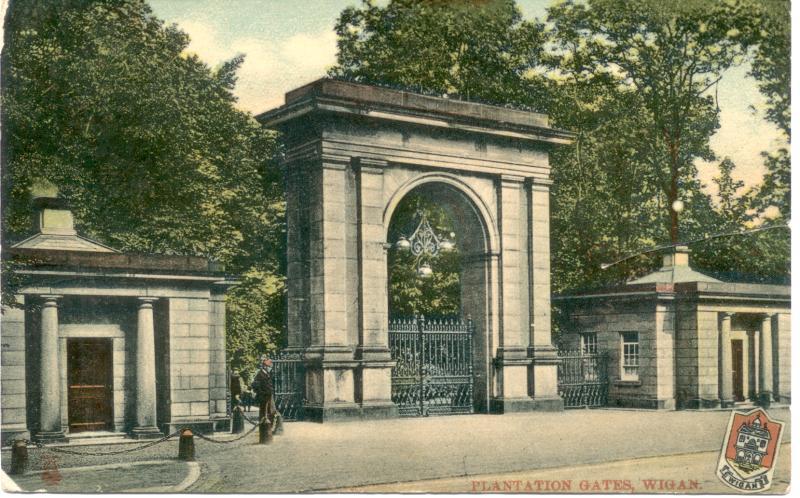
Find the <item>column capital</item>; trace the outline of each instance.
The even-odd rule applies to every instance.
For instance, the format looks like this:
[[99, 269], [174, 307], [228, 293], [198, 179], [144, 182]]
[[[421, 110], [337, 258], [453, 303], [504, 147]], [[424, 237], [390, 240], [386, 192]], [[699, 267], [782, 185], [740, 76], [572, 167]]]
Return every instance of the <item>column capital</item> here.
[[58, 300], [62, 299], [64, 295], [48, 294], [41, 294], [39, 297], [44, 300], [46, 306], [47, 305], [56, 305]]
[[323, 168], [328, 169], [339, 170], [343, 170], [347, 168], [351, 163], [351, 158], [347, 156], [331, 154], [327, 153], [322, 153], [319, 157], [321, 161]]
[[388, 167], [388, 161], [381, 159], [366, 158], [362, 157], [357, 157], [359, 158], [355, 158], [355, 162], [359, 170], [364, 173], [375, 174], [383, 174], [385, 168]]
[[733, 314], [729, 312], [724, 311], [718, 313], [719, 318], [723, 320], [729, 320], [731, 319]]
[[764, 313], [761, 318], [763, 320], [761, 321], [771, 320], [775, 315], [775, 313]]
[[500, 181], [501, 185], [511, 187], [519, 187], [525, 180], [525, 178], [521, 176], [503, 174], [500, 177]]
[[141, 307], [145, 307], [149, 305], [152, 306], [153, 303], [159, 300], [159, 298], [157, 297], [138, 297], [137, 300], [139, 302], [139, 306]]
[[537, 190], [548, 191], [550, 187], [554, 184], [553, 180], [549, 178], [532, 177], [528, 177], [526, 180], [526, 184], [533, 189]]

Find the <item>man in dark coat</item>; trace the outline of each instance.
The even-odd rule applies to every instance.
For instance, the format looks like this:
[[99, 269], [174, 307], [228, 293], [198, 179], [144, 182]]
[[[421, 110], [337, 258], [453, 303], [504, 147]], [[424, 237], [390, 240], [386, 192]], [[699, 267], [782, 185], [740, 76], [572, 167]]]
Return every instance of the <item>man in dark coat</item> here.
[[259, 420], [262, 420], [266, 415], [273, 429], [277, 429], [276, 422], [280, 425], [280, 420], [276, 420], [279, 416], [274, 401], [274, 392], [272, 366], [272, 360], [266, 355], [261, 355], [261, 365], [255, 377], [251, 386], [256, 398], [256, 401], [259, 405]]

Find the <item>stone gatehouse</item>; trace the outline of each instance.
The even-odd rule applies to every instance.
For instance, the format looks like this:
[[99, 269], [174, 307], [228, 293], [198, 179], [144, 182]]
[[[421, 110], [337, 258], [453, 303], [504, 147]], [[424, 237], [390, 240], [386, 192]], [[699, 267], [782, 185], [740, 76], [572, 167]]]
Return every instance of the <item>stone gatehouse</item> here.
[[58, 199], [40, 198], [35, 201], [37, 234], [5, 250], [4, 259], [23, 264], [17, 271], [24, 281], [17, 295], [22, 307], [2, 309], [2, 444], [14, 439], [31, 437], [42, 441], [59, 441], [88, 435], [99, 436], [120, 433], [139, 438], [159, 437], [184, 425], [208, 433], [228, 426], [225, 339], [225, 289], [229, 285], [220, 269], [204, 258], [123, 254], [75, 233], [71, 214]]
[[663, 409], [731, 407], [738, 404], [778, 402], [788, 404], [791, 398], [791, 309], [790, 286], [723, 282], [690, 268], [688, 248], [680, 246], [666, 255], [661, 269], [621, 286], [554, 298], [554, 305], [564, 314], [562, 342], [569, 349], [604, 351], [610, 356], [608, 396], [608, 405]]

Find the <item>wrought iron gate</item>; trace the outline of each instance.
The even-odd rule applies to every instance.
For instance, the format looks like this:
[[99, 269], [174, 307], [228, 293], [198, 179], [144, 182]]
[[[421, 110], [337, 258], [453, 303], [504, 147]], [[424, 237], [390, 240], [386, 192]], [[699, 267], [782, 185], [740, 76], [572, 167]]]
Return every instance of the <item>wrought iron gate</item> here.
[[595, 407], [607, 405], [608, 395], [608, 353], [586, 353], [578, 351], [559, 351], [558, 378], [558, 390], [566, 408]]
[[276, 408], [282, 415], [286, 421], [302, 420], [303, 416], [303, 408], [305, 400], [305, 370], [302, 355], [294, 353], [287, 353], [282, 351], [273, 357], [273, 383]]
[[400, 416], [422, 416], [473, 413], [472, 320], [464, 321], [458, 318], [427, 320], [423, 317], [391, 320], [389, 326], [389, 344], [392, 358], [397, 363], [392, 369], [392, 401], [398, 405]]

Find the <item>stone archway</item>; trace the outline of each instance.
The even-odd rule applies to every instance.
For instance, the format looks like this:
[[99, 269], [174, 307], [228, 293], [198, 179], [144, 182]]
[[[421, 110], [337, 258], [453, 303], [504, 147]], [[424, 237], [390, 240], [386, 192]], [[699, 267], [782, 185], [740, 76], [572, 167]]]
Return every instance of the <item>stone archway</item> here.
[[306, 414], [317, 421], [354, 417], [391, 417], [398, 413], [390, 398], [392, 363], [387, 343], [388, 327], [386, 250], [388, 225], [396, 205], [410, 190], [438, 188], [444, 202], [452, 205], [474, 244], [467, 265], [462, 301], [475, 310], [473, 317], [480, 322], [485, 369], [478, 372], [483, 389], [481, 411], [503, 412], [564, 407], [556, 391], [556, 357], [550, 334], [549, 233], [549, 146], [570, 141], [569, 134], [550, 128], [544, 115], [331, 80], [319, 80], [287, 94], [285, 106], [258, 116], [260, 123], [284, 133], [288, 236], [287, 272], [289, 349], [303, 354], [306, 362]]
[[497, 253], [496, 225], [478, 195], [466, 184], [453, 175], [438, 173], [424, 173], [412, 177], [391, 196], [384, 213], [385, 240], [390, 240], [390, 228], [395, 218], [395, 212], [402, 201], [414, 193], [436, 201], [437, 206], [444, 210], [452, 224], [461, 260], [460, 277], [460, 317], [463, 321], [469, 318], [471, 332], [470, 352], [473, 377], [471, 385], [473, 411], [477, 413], [485, 413], [489, 410], [492, 372], [490, 361], [491, 357], [490, 345], [489, 298], [496, 289], [491, 289], [489, 280], [491, 255]]

